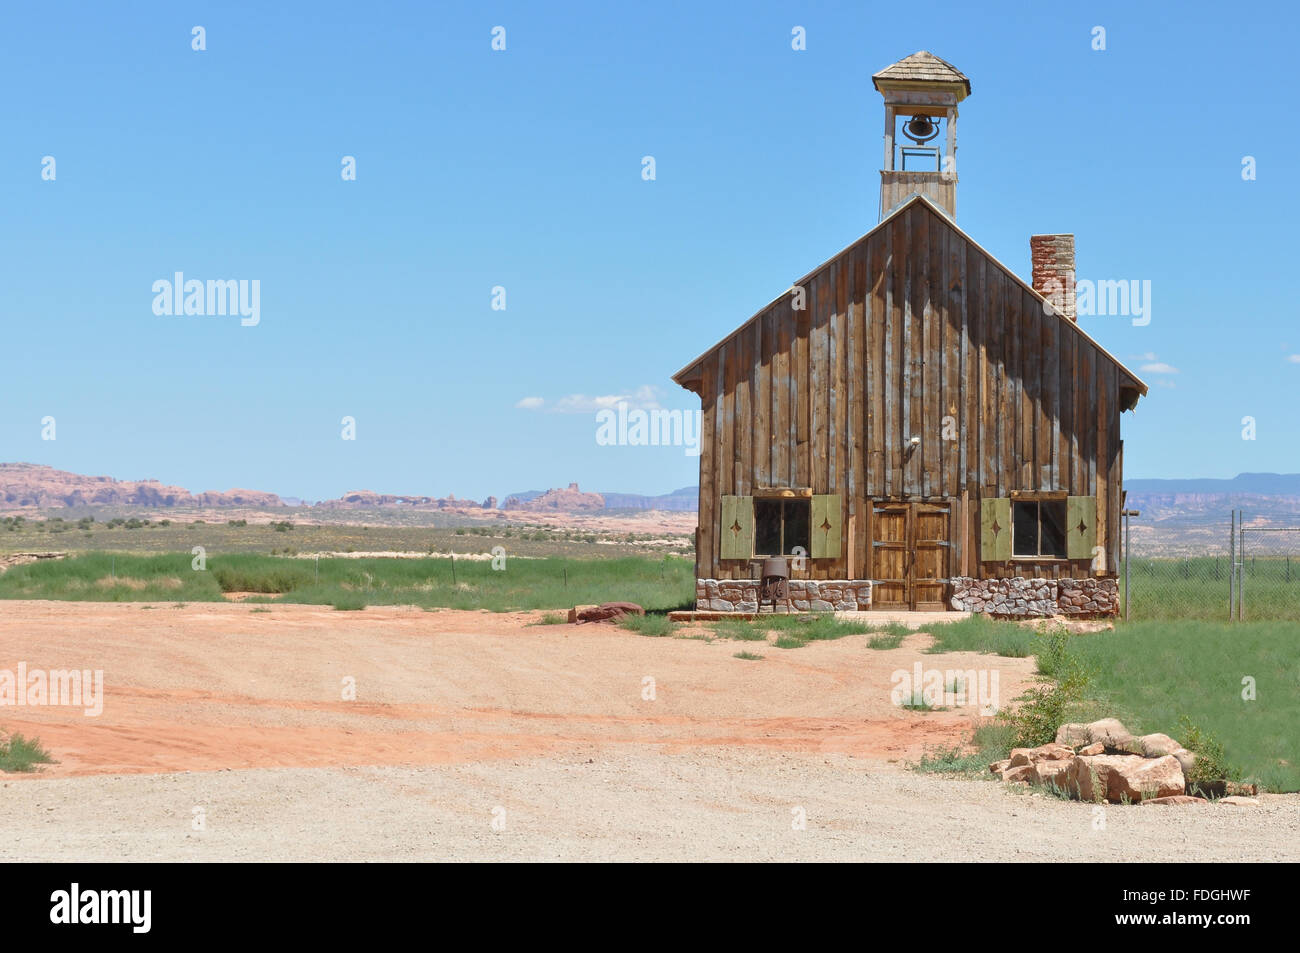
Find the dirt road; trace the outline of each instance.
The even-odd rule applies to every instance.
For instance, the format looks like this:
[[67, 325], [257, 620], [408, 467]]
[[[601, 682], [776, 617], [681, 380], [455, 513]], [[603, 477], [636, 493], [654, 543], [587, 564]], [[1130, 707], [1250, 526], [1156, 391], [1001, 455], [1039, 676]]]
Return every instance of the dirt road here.
[[[1300, 858], [1300, 797], [1268, 797], [1260, 808], [1106, 808], [1107, 830], [1095, 831], [1091, 807], [1007, 792], [996, 784], [918, 775], [900, 765], [930, 748], [956, 745], [970, 732], [975, 706], [923, 713], [900, 709], [889, 699], [895, 672], [914, 668], [997, 671], [1002, 703], [1020, 693], [1033, 662], [969, 654], [927, 655], [925, 634], [910, 636], [898, 650], [872, 650], [862, 636], [787, 651], [759, 643], [642, 637], [609, 626], [530, 626], [540, 613], [509, 615], [384, 607], [352, 612], [305, 606], [119, 604], [8, 602], [0, 604], [0, 670], [103, 670], [103, 713], [89, 718], [80, 707], [0, 707], [0, 728], [39, 737], [59, 762], [32, 776], [0, 775], [0, 860], [188, 859], [967, 859], [1155, 859], [1177, 843], [1183, 859]], [[734, 658], [741, 649], [765, 656], [761, 662]]]

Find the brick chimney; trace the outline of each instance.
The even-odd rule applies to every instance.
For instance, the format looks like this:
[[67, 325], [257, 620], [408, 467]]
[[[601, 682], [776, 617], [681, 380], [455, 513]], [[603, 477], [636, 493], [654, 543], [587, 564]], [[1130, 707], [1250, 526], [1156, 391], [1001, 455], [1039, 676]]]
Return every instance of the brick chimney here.
[[1032, 287], [1049, 301], [1055, 310], [1071, 320], [1077, 322], [1075, 290], [1075, 243], [1073, 234], [1031, 235]]

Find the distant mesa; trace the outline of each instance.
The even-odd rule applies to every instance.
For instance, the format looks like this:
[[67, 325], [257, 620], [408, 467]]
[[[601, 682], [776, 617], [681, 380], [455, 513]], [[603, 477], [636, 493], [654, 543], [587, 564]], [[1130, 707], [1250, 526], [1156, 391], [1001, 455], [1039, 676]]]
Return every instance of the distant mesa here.
[[464, 511], [491, 509], [496, 509], [496, 498], [490, 497], [482, 503], [467, 499], [458, 500], [453, 494], [443, 498], [415, 495], [380, 494], [369, 490], [356, 490], [347, 492], [337, 499], [323, 501], [315, 504], [316, 508], [327, 510], [361, 509], [379, 507], [395, 507], [447, 511]]
[[23, 463], [0, 464], [0, 505], [11, 507], [51, 508], [96, 505], [136, 505], [157, 508], [180, 506], [220, 507], [229, 506], [252, 507], [276, 507], [284, 505], [276, 494], [236, 488], [225, 492], [209, 491], [194, 495], [184, 488], [162, 484], [155, 480], [124, 481], [105, 476], [85, 476], [42, 465]]
[[564, 489], [553, 489], [534, 494], [513, 495], [506, 500], [503, 509], [509, 511], [540, 512], [583, 512], [603, 510], [606, 505], [604, 497], [598, 493], [584, 492], [579, 489], [578, 483], [574, 482]]

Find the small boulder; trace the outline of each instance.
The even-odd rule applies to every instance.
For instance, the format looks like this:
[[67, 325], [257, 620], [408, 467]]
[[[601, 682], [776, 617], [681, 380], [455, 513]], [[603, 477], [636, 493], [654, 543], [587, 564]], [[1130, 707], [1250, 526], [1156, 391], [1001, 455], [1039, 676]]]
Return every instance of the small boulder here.
[[587, 611], [598, 608], [594, 605], [580, 605], [574, 607], [569, 610], [567, 620], [571, 624], [576, 624], [579, 620], [579, 615]]
[[1105, 746], [1100, 743], [1093, 743], [1080, 748], [1077, 753], [1080, 756], [1091, 756], [1103, 754], [1105, 751]]
[[593, 607], [583, 607], [574, 610], [578, 623], [614, 621], [626, 615], [634, 615], [641, 616], [645, 614], [643, 608], [637, 604], [625, 602], [612, 602]]
[[1249, 797], [1234, 795], [1221, 798], [1217, 803], [1224, 805], [1228, 805], [1240, 807], [1251, 806], [1257, 806], [1261, 803], [1257, 799]]
[[1075, 747], [1089, 743], [1090, 739], [1087, 725], [1079, 723], [1066, 723], [1059, 727], [1055, 738], [1056, 743]]
[[1108, 748], [1119, 748], [1121, 742], [1126, 743], [1132, 739], [1132, 735], [1119, 720], [1112, 718], [1107, 718], [1088, 724], [1086, 728], [1088, 735], [1086, 741], [1090, 743], [1101, 743]]
[[1033, 751], [1036, 749], [1022, 748], [1013, 748], [1010, 753], [1010, 767], [1017, 767], [1030, 765], [1034, 762]]
[[1027, 783], [1035, 779], [1035, 768], [1031, 763], [1018, 766], [1011, 766], [1002, 773], [1002, 781], [1009, 783]]
[[1202, 805], [1208, 803], [1207, 799], [1189, 795], [1172, 795], [1170, 796], [1148, 799], [1144, 799], [1141, 803], [1144, 805]]
[[1031, 759], [1035, 762], [1046, 760], [1058, 761], [1071, 759], [1075, 757], [1074, 749], [1066, 745], [1054, 743], [1048, 743], [1030, 751]]
[[1139, 748], [1139, 753], [1148, 758], [1157, 758], [1172, 755], [1185, 749], [1179, 743], [1167, 735], [1160, 733], [1152, 733], [1138, 738]]
[[988, 766], [991, 773], [1000, 775], [1010, 767], [1010, 759], [1004, 759], [992, 763]]
[[1118, 804], [1126, 800], [1136, 803], [1143, 800], [1185, 794], [1184, 777], [1177, 761], [1171, 756], [1155, 759], [1146, 759], [1138, 755], [1125, 754], [1113, 755], [1108, 754], [1075, 758], [1070, 776], [1072, 789], [1077, 789], [1080, 799], [1088, 801], [1105, 800]]
[[1051, 784], [1062, 790], [1071, 790], [1068, 779], [1072, 769], [1072, 760], [1061, 760], [1045, 759], [1037, 762], [1033, 765], [1034, 775], [1033, 779], [1037, 784], [1045, 786]]

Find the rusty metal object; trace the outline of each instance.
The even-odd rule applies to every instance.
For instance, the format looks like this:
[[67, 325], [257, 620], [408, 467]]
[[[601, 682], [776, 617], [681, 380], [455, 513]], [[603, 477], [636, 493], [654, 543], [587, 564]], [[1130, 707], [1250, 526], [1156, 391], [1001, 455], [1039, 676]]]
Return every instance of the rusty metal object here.
[[789, 594], [789, 569], [787, 559], [779, 558], [767, 558], [762, 561], [762, 568], [760, 580], [758, 609], [760, 613], [765, 602], [770, 603], [775, 613], [778, 601], [785, 603], [788, 613], [791, 609], [791, 602]]

